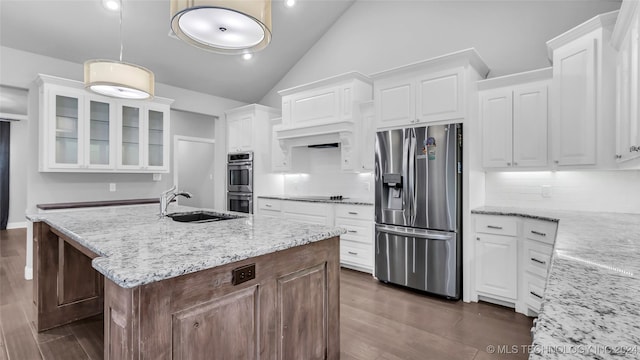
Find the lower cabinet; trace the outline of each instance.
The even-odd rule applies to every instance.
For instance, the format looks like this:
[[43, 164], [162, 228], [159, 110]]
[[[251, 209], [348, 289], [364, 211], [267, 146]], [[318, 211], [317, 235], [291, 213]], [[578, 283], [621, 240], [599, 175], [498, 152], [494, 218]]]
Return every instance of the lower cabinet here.
[[539, 312], [544, 296], [544, 290], [549, 267], [551, 260], [557, 227], [557, 223], [549, 221], [529, 219], [511, 216], [483, 215], [474, 215], [475, 239], [474, 243], [475, 251], [475, 281], [474, 298], [507, 306], [514, 307], [516, 311], [529, 316], [535, 315]]
[[269, 217], [280, 217], [306, 223], [340, 227], [345, 228], [347, 232], [340, 237], [340, 263], [344, 267], [373, 274], [374, 258], [373, 242], [374, 234], [374, 210], [372, 205], [339, 204], [296, 201], [264, 198], [258, 197], [258, 215]]

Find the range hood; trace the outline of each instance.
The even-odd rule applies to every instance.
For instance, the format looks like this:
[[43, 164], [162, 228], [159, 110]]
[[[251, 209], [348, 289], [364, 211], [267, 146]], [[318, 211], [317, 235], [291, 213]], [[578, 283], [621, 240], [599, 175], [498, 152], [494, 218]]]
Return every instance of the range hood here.
[[280, 143], [280, 147], [284, 149], [303, 146], [307, 147], [317, 147], [324, 146], [329, 147], [328, 144], [341, 144], [349, 146], [354, 143], [354, 132], [355, 124], [350, 121], [342, 121], [326, 124], [309, 126], [305, 127], [281, 128], [275, 131], [276, 137]]

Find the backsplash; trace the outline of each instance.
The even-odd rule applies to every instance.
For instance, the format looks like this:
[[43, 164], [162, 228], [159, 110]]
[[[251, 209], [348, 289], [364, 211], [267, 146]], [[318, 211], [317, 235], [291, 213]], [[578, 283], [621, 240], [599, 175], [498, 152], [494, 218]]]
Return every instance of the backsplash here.
[[[340, 154], [338, 148], [328, 148], [326, 149], [296, 149], [298, 153], [293, 162], [294, 169], [304, 168], [300, 173], [292, 173], [283, 175], [284, 179], [284, 195], [290, 196], [309, 195], [341, 195], [347, 197], [373, 201], [374, 197], [373, 186], [373, 172], [357, 173], [343, 172], [340, 168]], [[304, 164], [296, 165], [303, 160]]]
[[[631, 171], [561, 171], [553, 172], [549, 171], [541, 172], [487, 172], [485, 178], [486, 206], [507, 206], [531, 208], [542, 208], [564, 210], [600, 211], [626, 213], [640, 213], [640, 182], [640, 170]], [[550, 192], [550, 197], [542, 197], [543, 190]]]

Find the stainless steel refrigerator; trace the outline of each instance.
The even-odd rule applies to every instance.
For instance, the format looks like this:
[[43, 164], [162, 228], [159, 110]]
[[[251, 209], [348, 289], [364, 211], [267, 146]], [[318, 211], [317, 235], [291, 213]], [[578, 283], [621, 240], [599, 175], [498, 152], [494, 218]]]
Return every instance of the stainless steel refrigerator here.
[[462, 124], [448, 124], [383, 131], [376, 133], [375, 176], [375, 276], [381, 281], [393, 283], [456, 299], [461, 298], [461, 224]]

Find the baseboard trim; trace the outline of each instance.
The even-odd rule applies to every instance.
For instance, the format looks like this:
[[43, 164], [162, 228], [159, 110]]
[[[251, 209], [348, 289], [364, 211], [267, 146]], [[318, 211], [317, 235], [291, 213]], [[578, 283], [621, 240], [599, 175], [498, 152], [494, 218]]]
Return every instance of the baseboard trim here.
[[7, 229], [14, 229], [21, 228], [25, 228], [27, 227], [27, 223], [26, 221], [24, 222], [16, 222], [8, 223], [7, 225]]
[[24, 276], [25, 280], [32, 280], [33, 278], [33, 271], [32, 267], [26, 266], [25, 267], [24, 272]]

